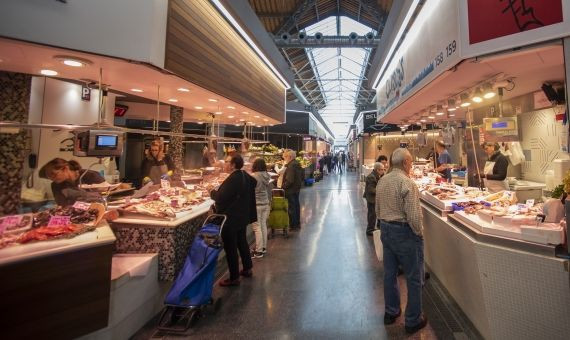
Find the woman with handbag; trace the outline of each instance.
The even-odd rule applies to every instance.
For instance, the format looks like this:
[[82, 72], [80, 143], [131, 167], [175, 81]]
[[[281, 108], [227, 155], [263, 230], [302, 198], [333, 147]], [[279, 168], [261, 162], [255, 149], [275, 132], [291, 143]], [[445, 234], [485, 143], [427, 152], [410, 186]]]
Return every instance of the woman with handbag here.
[[[228, 164], [228, 170], [232, 172], [221, 185], [217, 191], [213, 190], [210, 197], [215, 201], [215, 208], [217, 213], [226, 215], [227, 219], [222, 231], [222, 238], [230, 275], [229, 279], [220, 281], [220, 286], [238, 286], [240, 282], [239, 276], [251, 277], [253, 264], [246, 237], [246, 229], [248, 224], [257, 221], [255, 194], [256, 180], [244, 171], [241, 170], [244, 164], [243, 158], [239, 155], [234, 155]], [[239, 272], [239, 267], [238, 251], [241, 258], [243, 269]]]

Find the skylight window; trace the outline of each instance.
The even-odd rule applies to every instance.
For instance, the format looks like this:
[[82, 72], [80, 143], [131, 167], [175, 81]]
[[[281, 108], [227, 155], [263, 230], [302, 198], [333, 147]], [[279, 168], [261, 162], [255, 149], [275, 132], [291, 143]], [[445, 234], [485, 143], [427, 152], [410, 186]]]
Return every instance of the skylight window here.
[[[307, 48], [306, 52], [309, 58], [327, 106], [319, 112], [336, 137], [347, 136], [349, 124], [338, 124], [339, 121], [352, 121], [362, 78], [370, 55], [371, 48]], [[340, 17], [332, 16], [306, 28], [306, 33], [311, 36], [320, 31], [323, 35], [341, 35], [346, 36], [353, 32], [361, 36], [371, 31], [376, 34], [374, 30], [350, 18], [342, 16]]]

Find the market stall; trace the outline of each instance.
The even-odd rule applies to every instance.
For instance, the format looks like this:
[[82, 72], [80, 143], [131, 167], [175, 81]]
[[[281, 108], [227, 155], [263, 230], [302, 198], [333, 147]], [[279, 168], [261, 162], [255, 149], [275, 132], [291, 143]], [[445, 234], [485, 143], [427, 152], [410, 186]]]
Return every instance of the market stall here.
[[421, 191], [425, 247], [425, 259], [428, 269], [440, 281], [483, 336], [487, 338], [509, 338], [512, 333], [524, 328], [530, 338], [539, 338], [551, 333], [555, 337], [570, 331], [569, 324], [560, 322], [560, 318], [569, 314], [570, 289], [570, 279], [567, 259], [557, 257], [559, 245], [566, 243], [565, 220], [549, 223], [544, 222], [543, 205], [532, 200], [517, 203], [516, 193], [508, 191], [491, 194], [478, 188], [462, 187], [446, 183], [436, 183], [436, 174], [431, 173], [426, 175], [415, 179]]

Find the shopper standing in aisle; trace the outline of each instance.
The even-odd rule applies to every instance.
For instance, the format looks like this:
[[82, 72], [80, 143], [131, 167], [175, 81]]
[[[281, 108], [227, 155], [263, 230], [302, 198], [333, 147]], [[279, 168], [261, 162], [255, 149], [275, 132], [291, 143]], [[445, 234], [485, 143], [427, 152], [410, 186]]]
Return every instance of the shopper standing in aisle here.
[[388, 168], [388, 159], [385, 155], [381, 155], [377, 158], [377, 162], [379, 162], [383, 164], [385, 170], [389, 169]]
[[[243, 158], [239, 155], [233, 155], [227, 165], [227, 170], [231, 172], [218, 189], [211, 192], [211, 197], [215, 202], [216, 213], [224, 214], [228, 217], [222, 231], [222, 238], [230, 275], [229, 279], [220, 281], [220, 286], [236, 286], [240, 284], [239, 276], [251, 277], [253, 265], [246, 236], [246, 229], [248, 224], [257, 221], [256, 200], [255, 194], [256, 180], [245, 171], [241, 170], [244, 164]], [[238, 251], [242, 262], [243, 270], [239, 272], [239, 266]]]
[[262, 258], [266, 252], [267, 244], [267, 221], [270, 212], [271, 198], [271, 192], [270, 176], [267, 172], [267, 166], [265, 162], [262, 158], [259, 158], [254, 161], [252, 168], [252, 176], [257, 182], [255, 189], [255, 195], [257, 215], [257, 222], [252, 223], [252, 228], [255, 234], [255, 249], [252, 255], [253, 258]]
[[375, 209], [376, 195], [376, 188], [379, 180], [384, 174], [384, 167], [382, 163], [376, 162], [374, 165], [374, 169], [366, 178], [366, 183], [363, 197], [366, 199], [367, 205], [367, 222], [366, 235], [371, 236], [376, 226], [376, 221], [377, 221]]
[[288, 211], [290, 222], [290, 229], [295, 230], [300, 229], [300, 203], [299, 199], [301, 186], [303, 181], [303, 171], [299, 164], [295, 159], [296, 155], [295, 151], [289, 150], [284, 153], [284, 157], [286, 164], [286, 169], [284, 175], [283, 185], [282, 187], [285, 192], [285, 196], [288, 201]]
[[391, 156], [391, 172], [382, 177], [379, 181], [376, 194], [376, 211], [380, 224], [384, 258], [384, 291], [385, 307], [384, 324], [388, 325], [394, 323], [401, 313], [400, 304], [400, 292], [397, 280], [398, 272], [398, 265], [402, 267], [406, 276], [407, 290], [407, 303], [405, 313], [405, 328], [407, 333], [414, 333], [423, 328], [428, 323], [422, 312], [422, 298], [421, 294], [423, 269], [423, 235], [422, 214], [420, 206], [419, 191], [416, 185], [409, 175], [412, 167], [412, 156], [408, 150], [403, 148], [397, 148]]

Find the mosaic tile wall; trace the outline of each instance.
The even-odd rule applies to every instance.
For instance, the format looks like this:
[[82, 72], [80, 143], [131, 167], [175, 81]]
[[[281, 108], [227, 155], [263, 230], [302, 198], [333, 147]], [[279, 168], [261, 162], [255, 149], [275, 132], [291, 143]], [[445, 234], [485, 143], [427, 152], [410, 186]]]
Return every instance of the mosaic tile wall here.
[[[169, 153], [175, 165], [176, 169], [183, 169], [184, 153], [184, 147], [181, 137], [171, 137], [170, 142], [169, 149]], [[175, 106], [170, 106], [170, 121], [171, 131], [177, 133], [183, 133], [183, 108]]]
[[203, 214], [191, 220], [176, 227], [165, 227], [142, 225], [112, 223], [111, 226], [117, 239], [114, 250], [118, 253], [158, 253], [159, 269], [159, 281], [173, 281], [183, 265], [190, 246], [197, 232], [206, 218], [207, 214]]
[[[22, 170], [26, 149], [30, 138], [28, 132], [22, 131], [16, 134], [0, 133], [0, 172], [0, 216], [10, 214], [18, 213], [20, 206], [20, 201], [22, 177]], [[31, 82], [31, 76], [23, 74], [4, 72], [0, 72], [0, 120], [27, 122], [29, 109]]]

